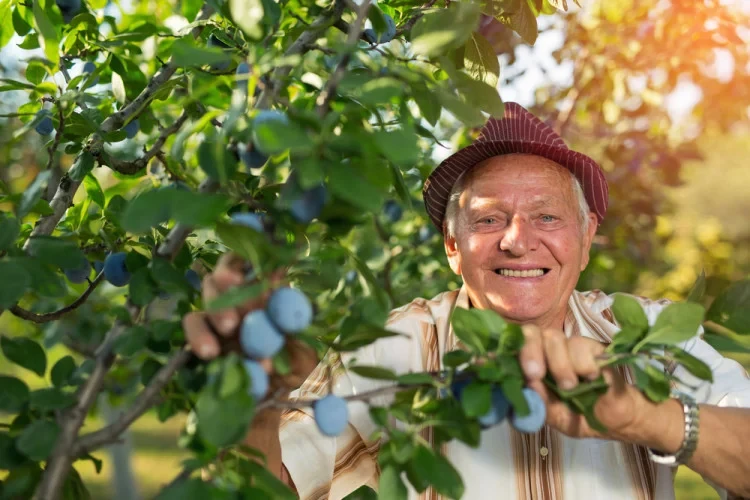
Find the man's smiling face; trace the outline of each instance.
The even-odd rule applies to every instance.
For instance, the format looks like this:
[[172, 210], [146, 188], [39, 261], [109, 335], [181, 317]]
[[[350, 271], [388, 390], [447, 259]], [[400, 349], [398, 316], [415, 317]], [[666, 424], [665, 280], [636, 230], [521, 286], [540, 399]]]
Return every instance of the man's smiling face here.
[[445, 236], [446, 251], [454, 273], [461, 274], [473, 306], [494, 310], [510, 321], [521, 323], [533, 323], [543, 327], [561, 328], [567, 309], [567, 303], [581, 272], [588, 265], [590, 247], [597, 225], [596, 215], [588, 213], [588, 229], [584, 232], [580, 217], [579, 205], [568, 170], [549, 160], [535, 155], [515, 154], [493, 157], [474, 167], [459, 200], [454, 237]]

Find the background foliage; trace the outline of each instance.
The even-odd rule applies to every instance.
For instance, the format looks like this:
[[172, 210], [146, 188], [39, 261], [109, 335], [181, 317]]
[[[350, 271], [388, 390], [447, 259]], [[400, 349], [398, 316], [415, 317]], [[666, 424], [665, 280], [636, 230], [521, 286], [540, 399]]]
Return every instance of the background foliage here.
[[[423, 181], [439, 159], [466, 143], [486, 113], [501, 114], [502, 99], [519, 99], [560, 132], [570, 145], [600, 160], [610, 182], [611, 207], [578, 288], [642, 293], [653, 297], [684, 298], [703, 269], [706, 274], [706, 304], [729, 282], [747, 277], [750, 264], [746, 158], [750, 79], [748, 13], [739, 2], [687, 2], [591, 1], [566, 13], [558, 1], [506, 0], [486, 4], [401, 1], [381, 1], [364, 26], [355, 4], [293, 1], [89, 1], [69, 20], [53, 1], [0, 1], [2, 59], [0, 149], [0, 273], [5, 279], [0, 298], [3, 343], [18, 346], [20, 357], [2, 360], [2, 372], [23, 381], [32, 396], [2, 402], [9, 436], [32, 435], [23, 451], [32, 463], [9, 468], [22, 495], [36, 488], [41, 463], [51, 451], [73, 391], [107, 365], [99, 381], [103, 394], [89, 398], [83, 434], [118, 420], [108, 407], [127, 409], [140, 402], [156, 408], [135, 425], [136, 447], [146, 442], [140, 436], [182, 431], [180, 457], [210, 457], [191, 425], [183, 425], [213, 367], [187, 363], [178, 319], [187, 311], [204, 306], [183, 275], [189, 268], [204, 274], [227, 247], [246, 240], [264, 272], [279, 264], [292, 264], [290, 279], [314, 298], [318, 313], [309, 337], [321, 350], [338, 335], [352, 333], [357, 324], [380, 325], [390, 307], [461, 286], [445, 264], [441, 239], [425, 215], [420, 194]], [[81, 253], [91, 262], [103, 260], [110, 251], [126, 251], [133, 278], [128, 288], [116, 288], [91, 275], [92, 283], [72, 284], [59, 270], [77, 265]], [[286, 109], [291, 124], [268, 129], [261, 139], [272, 159], [260, 169], [246, 166], [247, 147], [262, 129], [254, 124], [255, 108]], [[288, 211], [299, 191], [325, 180], [329, 198], [318, 220], [309, 225], [297, 222]], [[273, 222], [267, 242], [225, 224], [227, 214], [248, 209], [269, 213]], [[392, 16], [398, 29], [394, 41], [374, 44], [358, 37], [364, 27], [384, 31], [381, 13]], [[178, 372], [145, 400], [143, 389], [165, 365]], [[139, 470], [137, 479], [147, 493], [166, 483], [167, 467], [152, 483]], [[35, 133], [44, 108], [56, 128], [49, 136]], [[117, 356], [91, 356], [104, 339]], [[237, 78], [235, 69], [244, 60], [251, 68], [246, 81]], [[110, 426], [97, 445], [110, 443], [119, 435]], [[74, 465], [83, 472], [103, 456]], [[81, 72], [86, 61], [95, 63], [94, 73]], [[124, 127], [137, 120], [135, 137]]]

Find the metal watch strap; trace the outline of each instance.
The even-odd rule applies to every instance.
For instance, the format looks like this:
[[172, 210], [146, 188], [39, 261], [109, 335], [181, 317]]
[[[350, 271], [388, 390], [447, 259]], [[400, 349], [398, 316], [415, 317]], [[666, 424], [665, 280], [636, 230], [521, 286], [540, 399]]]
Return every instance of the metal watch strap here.
[[699, 430], [699, 408], [694, 398], [686, 394], [679, 392], [673, 394], [681, 403], [683, 408], [684, 420], [684, 438], [680, 448], [674, 455], [667, 455], [648, 449], [648, 453], [649, 457], [653, 462], [674, 467], [687, 463], [690, 459], [697, 447]]

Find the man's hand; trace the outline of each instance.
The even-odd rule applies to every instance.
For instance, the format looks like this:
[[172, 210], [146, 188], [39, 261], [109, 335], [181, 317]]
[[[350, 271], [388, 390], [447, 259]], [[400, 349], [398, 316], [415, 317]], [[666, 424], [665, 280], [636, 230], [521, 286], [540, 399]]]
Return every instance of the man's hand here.
[[[567, 338], [561, 330], [549, 329], [543, 331], [533, 325], [525, 325], [523, 329], [525, 338], [525, 342], [519, 357], [529, 387], [538, 392], [547, 405], [547, 424], [570, 437], [583, 438], [591, 437], [620, 440], [628, 436], [639, 420], [648, 403], [645, 397], [637, 388], [627, 383], [617, 371], [609, 368], [601, 370], [595, 357], [604, 352], [605, 345], [592, 339], [581, 337]], [[584, 416], [573, 412], [546, 387], [543, 380], [548, 372], [561, 389], [572, 390], [579, 382], [579, 377], [585, 380], [596, 380], [601, 374], [609, 385], [609, 390], [600, 397], [594, 409], [596, 416], [609, 431], [607, 435], [603, 435], [589, 427]]]
[[[205, 360], [210, 360], [225, 352], [233, 350], [239, 351], [239, 331], [243, 318], [248, 312], [265, 307], [268, 297], [273, 290], [269, 289], [261, 296], [235, 308], [212, 312], [195, 312], [187, 314], [183, 319], [183, 326], [187, 342], [197, 356]], [[261, 364], [271, 376], [271, 391], [281, 388], [288, 392], [299, 387], [317, 365], [318, 361], [315, 350], [298, 340], [288, 338], [285, 347], [289, 355], [291, 367], [290, 373], [282, 377], [272, 373], [271, 360], [263, 360]], [[208, 303], [231, 288], [242, 285], [245, 279], [244, 260], [232, 254], [224, 254], [220, 258], [213, 272], [204, 278], [202, 284], [202, 295], [204, 303]], [[284, 272], [280, 271], [271, 276], [272, 288], [278, 287], [283, 282]]]

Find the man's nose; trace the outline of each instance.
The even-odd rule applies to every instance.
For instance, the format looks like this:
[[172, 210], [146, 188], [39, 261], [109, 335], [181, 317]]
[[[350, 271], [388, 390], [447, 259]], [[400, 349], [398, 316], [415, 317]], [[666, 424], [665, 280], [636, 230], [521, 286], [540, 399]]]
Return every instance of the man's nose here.
[[521, 256], [528, 252], [532, 243], [533, 236], [532, 236], [528, 221], [516, 215], [510, 222], [506, 228], [499, 242], [499, 247], [501, 251], [508, 252], [515, 256]]

